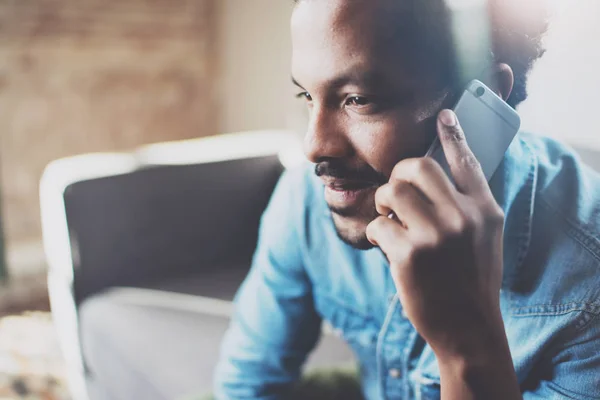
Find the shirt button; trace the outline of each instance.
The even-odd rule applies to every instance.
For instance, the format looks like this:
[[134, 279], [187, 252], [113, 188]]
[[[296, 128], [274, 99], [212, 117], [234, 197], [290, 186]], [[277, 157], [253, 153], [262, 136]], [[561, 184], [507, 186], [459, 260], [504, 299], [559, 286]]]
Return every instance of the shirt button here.
[[390, 369], [389, 371], [389, 375], [390, 377], [395, 379], [399, 378], [401, 374], [399, 370], [397, 369]]

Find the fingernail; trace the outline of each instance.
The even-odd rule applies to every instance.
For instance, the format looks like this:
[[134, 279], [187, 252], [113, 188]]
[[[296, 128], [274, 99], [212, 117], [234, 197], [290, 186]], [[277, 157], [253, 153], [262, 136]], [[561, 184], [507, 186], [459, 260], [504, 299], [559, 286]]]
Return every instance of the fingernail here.
[[446, 109], [442, 111], [441, 110], [439, 117], [440, 121], [445, 125], [451, 127], [455, 126], [457, 124], [457, 120], [455, 114], [450, 110]]

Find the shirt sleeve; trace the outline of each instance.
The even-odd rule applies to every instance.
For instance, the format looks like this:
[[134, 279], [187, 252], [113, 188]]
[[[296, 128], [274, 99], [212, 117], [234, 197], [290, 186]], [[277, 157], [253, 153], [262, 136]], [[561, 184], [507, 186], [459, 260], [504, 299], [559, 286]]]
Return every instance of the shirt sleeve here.
[[574, 340], [562, 345], [560, 350], [543, 362], [536, 368], [537, 382], [534, 388], [526, 390], [523, 394], [524, 400], [555, 399], [590, 400], [600, 399], [600, 315], [586, 314], [585, 317], [592, 320], [583, 331], [579, 332]]
[[319, 337], [321, 321], [314, 308], [311, 286], [303, 265], [299, 229], [303, 220], [304, 201], [299, 189], [303, 181], [286, 172], [280, 180], [261, 220], [258, 245], [249, 274], [236, 295], [233, 318], [221, 346], [220, 358], [215, 375], [214, 394], [217, 400], [244, 399], [287, 399], [290, 388], [299, 378], [301, 368], [308, 354], [314, 347]]

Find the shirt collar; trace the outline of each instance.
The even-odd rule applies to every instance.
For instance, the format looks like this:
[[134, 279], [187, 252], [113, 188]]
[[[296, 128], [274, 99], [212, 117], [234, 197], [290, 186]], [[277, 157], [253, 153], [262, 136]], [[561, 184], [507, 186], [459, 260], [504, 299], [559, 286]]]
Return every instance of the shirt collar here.
[[519, 133], [508, 149], [502, 162], [490, 182], [490, 188], [496, 200], [504, 211], [505, 217], [504, 242], [504, 282], [510, 282], [520, 268], [528, 251], [531, 238], [532, 225], [538, 170], [537, 158], [534, 152]]

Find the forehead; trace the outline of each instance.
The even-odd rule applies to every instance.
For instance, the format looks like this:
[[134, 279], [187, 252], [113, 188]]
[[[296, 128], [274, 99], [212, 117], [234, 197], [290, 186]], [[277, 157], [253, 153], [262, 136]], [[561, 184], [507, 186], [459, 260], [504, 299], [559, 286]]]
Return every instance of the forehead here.
[[295, 7], [291, 22], [293, 53], [292, 74], [301, 82], [305, 76], [328, 78], [344, 73], [354, 72], [358, 74], [391, 71], [400, 76], [409, 74], [413, 58], [413, 39], [410, 35], [414, 33], [411, 10], [409, 6], [410, 1], [386, 0], [303, 0]]

